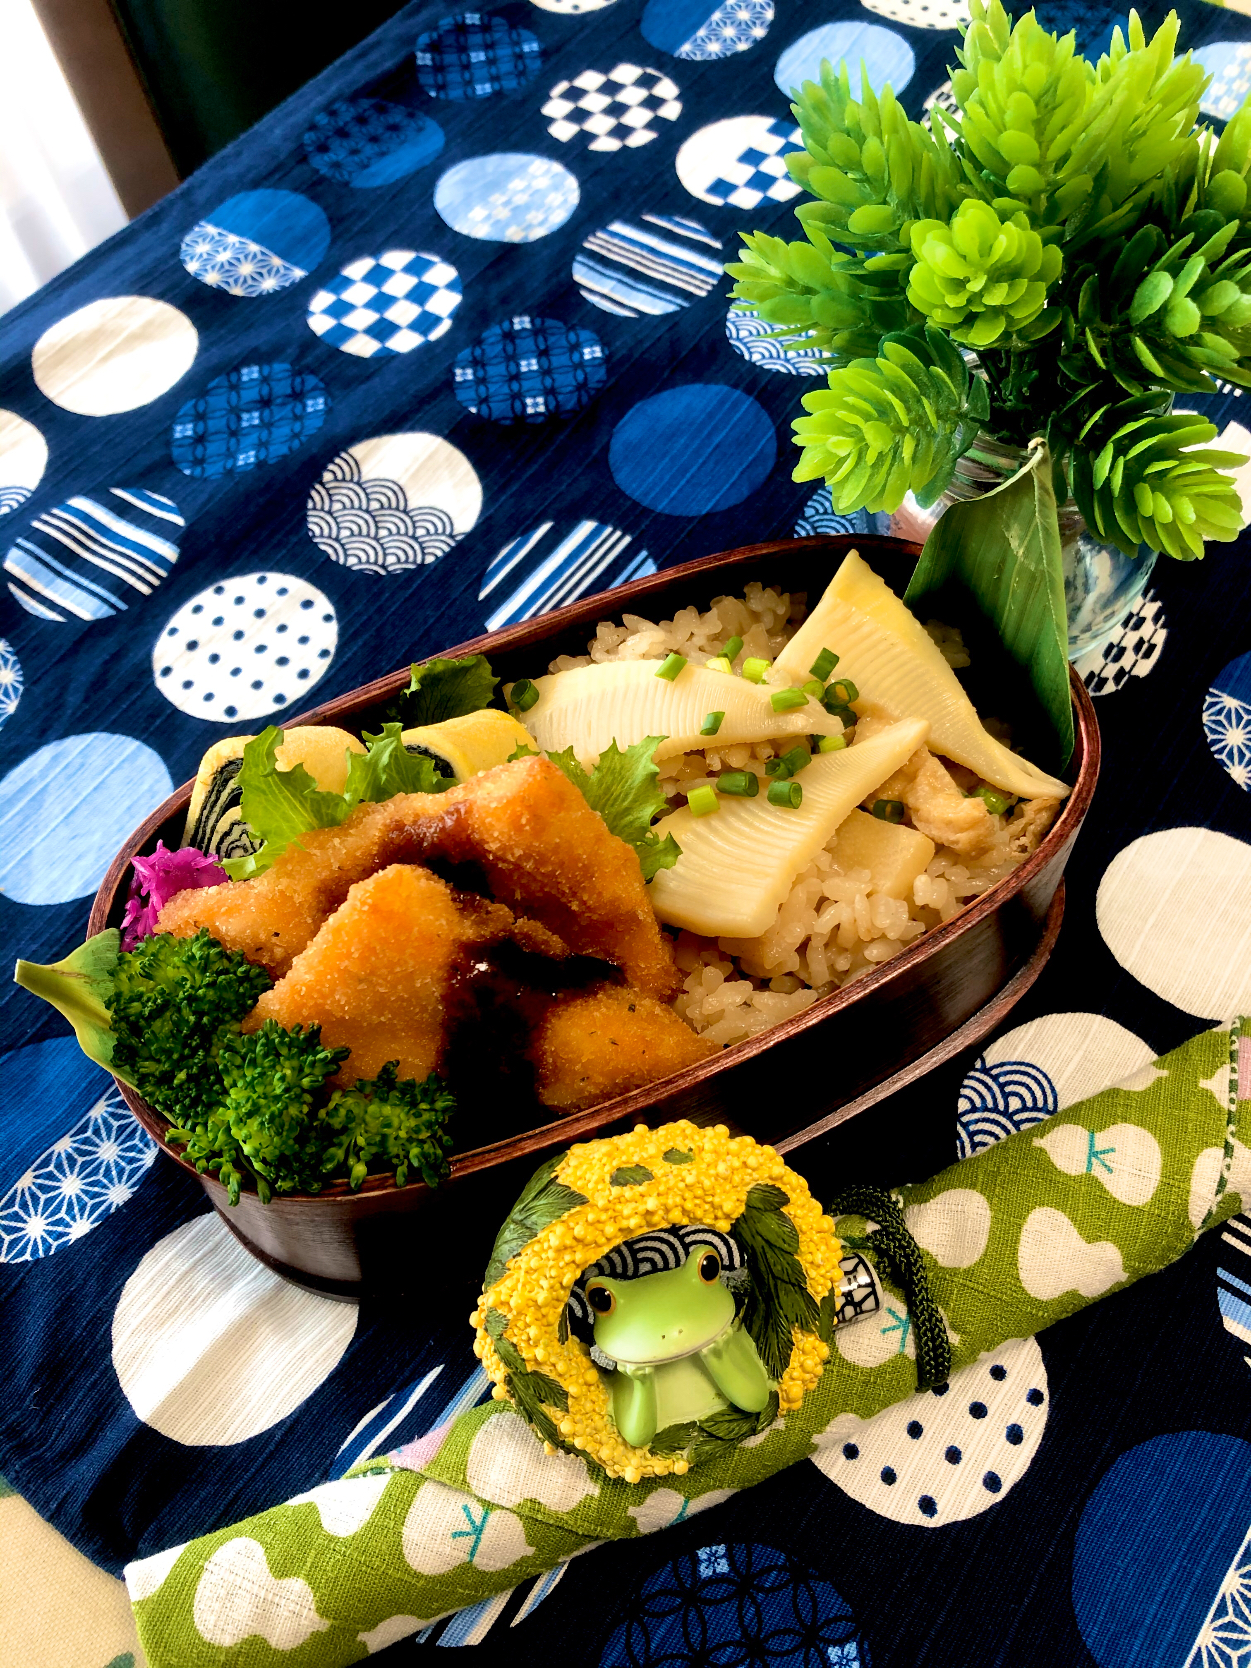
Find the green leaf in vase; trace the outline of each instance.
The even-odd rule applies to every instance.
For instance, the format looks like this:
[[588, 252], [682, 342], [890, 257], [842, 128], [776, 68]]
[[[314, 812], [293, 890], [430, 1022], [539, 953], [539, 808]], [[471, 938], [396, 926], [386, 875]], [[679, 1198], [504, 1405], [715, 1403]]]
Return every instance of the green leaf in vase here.
[[1063, 768], [1075, 747], [1067, 651], [1068, 640], [1061, 547], [1050, 454], [1045, 444], [1039, 444], [1021, 470], [1001, 486], [970, 501], [952, 504], [933, 526], [905, 595], [905, 603], [923, 620], [926, 600], [951, 585], [965, 589], [996, 628], [1008, 655], [1027, 671], [1033, 688], [1050, 721]]

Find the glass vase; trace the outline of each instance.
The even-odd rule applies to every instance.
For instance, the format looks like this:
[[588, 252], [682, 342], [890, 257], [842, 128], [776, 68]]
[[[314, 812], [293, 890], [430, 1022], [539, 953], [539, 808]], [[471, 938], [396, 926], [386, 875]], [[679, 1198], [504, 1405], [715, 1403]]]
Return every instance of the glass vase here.
[[[1127, 557], [1114, 545], [1104, 543], [1091, 533], [1072, 499], [1057, 509], [1063, 564], [1070, 660], [1104, 646], [1145, 594], [1157, 555], [1143, 546], [1135, 557]], [[923, 543], [940, 515], [950, 504], [975, 498], [1003, 483], [1024, 465], [1028, 449], [982, 436], [958, 462], [948, 490], [935, 504], [923, 509], [909, 493], [894, 515], [873, 517], [879, 531]]]

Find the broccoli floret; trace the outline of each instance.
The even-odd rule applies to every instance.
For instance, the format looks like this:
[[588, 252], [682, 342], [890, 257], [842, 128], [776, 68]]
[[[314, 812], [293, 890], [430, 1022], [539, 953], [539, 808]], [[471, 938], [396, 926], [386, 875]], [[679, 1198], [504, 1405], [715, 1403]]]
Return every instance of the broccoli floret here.
[[415, 1079], [397, 1080], [397, 1062], [388, 1062], [373, 1080], [359, 1080], [353, 1089], [334, 1092], [319, 1122], [327, 1137], [322, 1164], [327, 1171], [349, 1165], [349, 1185], [355, 1190], [364, 1182], [372, 1159], [380, 1157], [394, 1170], [397, 1187], [406, 1185], [410, 1166], [433, 1188], [450, 1172], [446, 1156], [453, 1144], [445, 1126], [456, 1104], [455, 1098], [433, 1074], [420, 1084]]
[[111, 994], [107, 1000], [114, 1037], [114, 1063], [153, 1108], [179, 1126], [197, 1125], [220, 1112], [224, 1089], [217, 1055], [222, 1036], [232, 1034], [272, 981], [267, 971], [219, 944], [205, 929], [192, 938], [160, 934], [144, 939], [135, 950], [119, 955]]

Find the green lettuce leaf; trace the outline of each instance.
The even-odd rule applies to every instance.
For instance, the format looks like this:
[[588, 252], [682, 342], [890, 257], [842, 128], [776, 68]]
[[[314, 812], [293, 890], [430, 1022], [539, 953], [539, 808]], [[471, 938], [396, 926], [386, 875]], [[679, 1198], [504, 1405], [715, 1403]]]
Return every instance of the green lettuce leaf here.
[[124, 1074], [116, 1071], [112, 1062], [114, 1039], [105, 999], [111, 994], [119, 954], [120, 932], [112, 927], [90, 939], [58, 963], [47, 965], [18, 960], [14, 972], [15, 982], [53, 1005], [71, 1023], [81, 1048], [89, 1059], [128, 1082]]
[[458, 659], [434, 659], [422, 665], [414, 664], [411, 668], [411, 682], [392, 709], [392, 714], [406, 729], [433, 724], [480, 710], [490, 705], [499, 679], [495, 677], [489, 662], [484, 656], [476, 655]]
[[664, 737], [647, 737], [621, 751], [613, 741], [602, 752], [596, 767], [589, 773], [576, 761], [572, 747], [546, 756], [578, 787], [592, 808], [598, 812], [612, 832], [632, 847], [638, 856], [645, 881], [649, 881], [659, 870], [674, 866], [682, 850], [670, 834], [662, 840], [650, 830], [652, 821], [670, 807], [655, 783], [659, 773], [653, 754]]
[[407, 753], [400, 739], [400, 722], [385, 723], [381, 735], [365, 734], [366, 754], [351, 754], [344, 793], [320, 791], [307, 769], [298, 764], [290, 770], [277, 769], [276, 753], [282, 737], [281, 730], [272, 725], [246, 745], [239, 774], [241, 789], [241, 819], [264, 844], [248, 856], [224, 860], [223, 866], [233, 880], [247, 879], [264, 872], [291, 843], [311, 829], [338, 826], [361, 803], [380, 803], [402, 792], [439, 792], [450, 785], [427, 756]]

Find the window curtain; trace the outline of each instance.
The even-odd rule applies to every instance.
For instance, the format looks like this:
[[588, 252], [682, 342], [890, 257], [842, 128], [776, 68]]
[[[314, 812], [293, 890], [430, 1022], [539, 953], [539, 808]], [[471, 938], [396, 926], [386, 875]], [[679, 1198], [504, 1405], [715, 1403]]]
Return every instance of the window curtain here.
[[29, 0], [0, 0], [0, 312], [6, 310], [127, 222], [122, 207]]

